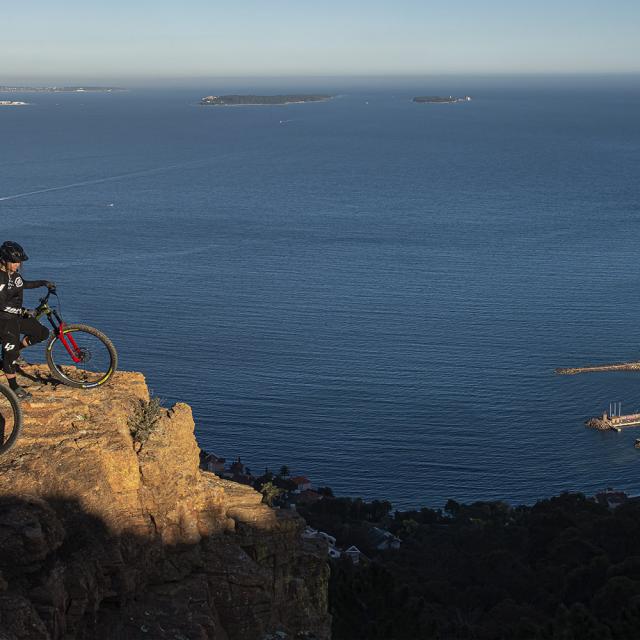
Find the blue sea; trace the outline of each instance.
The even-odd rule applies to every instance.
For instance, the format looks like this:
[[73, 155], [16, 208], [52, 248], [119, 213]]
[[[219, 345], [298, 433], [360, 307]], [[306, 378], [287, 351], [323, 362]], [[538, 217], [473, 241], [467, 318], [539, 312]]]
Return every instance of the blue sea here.
[[[0, 214], [2, 238], [20, 241], [30, 254], [25, 277], [54, 279], [60, 286], [63, 316], [102, 328], [117, 344], [122, 369], [144, 371], [151, 389], [167, 404], [182, 400], [193, 407], [200, 446], [230, 460], [239, 456], [254, 473], [283, 465], [338, 494], [391, 499], [395, 507], [442, 506], [446, 500], [502, 499], [523, 504], [569, 489], [592, 493], [608, 486], [640, 493], [640, 453], [633, 445], [640, 429], [611, 434], [587, 430], [582, 423], [619, 400], [624, 414], [640, 408], [640, 373], [615, 373], [557, 377], [554, 367], [640, 359], [640, 80], [629, 78], [438, 80], [333, 85], [328, 78], [305, 88], [274, 84], [269, 93], [297, 90], [337, 93], [329, 103], [222, 108], [197, 106], [201, 96], [241, 90], [238, 84], [91, 94], [0, 94], [0, 99], [27, 100], [30, 107], [0, 107]], [[412, 104], [413, 95], [472, 95], [472, 102], [452, 105]], [[28, 292], [28, 304], [35, 305], [37, 292]]]

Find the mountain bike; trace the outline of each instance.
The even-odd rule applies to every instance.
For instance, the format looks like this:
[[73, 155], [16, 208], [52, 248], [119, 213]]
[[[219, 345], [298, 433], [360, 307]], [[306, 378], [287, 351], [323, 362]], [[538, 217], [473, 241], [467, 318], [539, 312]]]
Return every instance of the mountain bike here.
[[0, 384], [0, 454], [13, 446], [19, 434], [22, 427], [22, 411], [19, 400], [11, 389], [4, 385]]
[[[51, 289], [40, 301], [35, 313], [37, 320], [45, 315], [53, 330], [46, 347], [46, 360], [53, 377], [68, 386], [85, 389], [95, 388], [106, 383], [116, 370], [118, 359], [116, 350], [110, 339], [103, 332], [84, 324], [66, 324], [61, 317], [59, 298], [55, 289]], [[48, 301], [53, 294], [58, 300], [57, 308], [52, 308]]]
[[[55, 289], [50, 289], [46, 296], [41, 299], [35, 311], [35, 318], [46, 316], [53, 330], [46, 346], [46, 360], [52, 375], [58, 380], [66, 385], [77, 388], [88, 389], [100, 386], [109, 380], [117, 368], [117, 353], [113, 344], [105, 334], [90, 326], [82, 324], [66, 324], [61, 317], [59, 298]], [[23, 422], [23, 415], [20, 402], [13, 391], [7, 386], [0, 384], [0, 453], [5, 452], [13, 446], [21, 430]], [[48, 301], [53, 294], [58, 300], [57, 308], [52, 308]]]

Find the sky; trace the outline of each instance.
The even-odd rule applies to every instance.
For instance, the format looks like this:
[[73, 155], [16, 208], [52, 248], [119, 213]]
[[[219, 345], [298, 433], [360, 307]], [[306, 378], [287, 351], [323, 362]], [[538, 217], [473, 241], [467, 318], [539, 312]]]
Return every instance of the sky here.
[[439, 0], [227, 0], [170, 0], [58, 0], [0, 0], [0, 82], [33, 79], [92, 79], [163, 78], [311, 75], [338, 76], [368, 75], [618, 73], [640, 73], [640, 0]]

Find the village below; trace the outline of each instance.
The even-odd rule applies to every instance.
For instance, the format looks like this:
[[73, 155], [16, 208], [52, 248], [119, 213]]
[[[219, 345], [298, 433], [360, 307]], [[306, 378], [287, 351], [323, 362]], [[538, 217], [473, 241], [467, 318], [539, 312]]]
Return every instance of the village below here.
[[249, 468], [238, 458], [228, 465], [225, 459], [201, 450], [201, 468], [226, 479], [250, 486], [262, 493], [264, 502], [271, 507], [294, 510], [304, 517], [307, 523], [323, 522], [319, 515], [344, 512], [344, 504], [356, 504], [356, 521], [344, 532], [337, 527], [339, 520], [330, 524], [331, 533], [309, 526], [304, 529], [303, 537], [324, 542], [327, 546], [326, 552], [329, 558], [336, 560], [344, 556], [354, 564], [370, 560], [368, 555], [379, 551], [398, 550], [401, 544], [401, 539], [383, 527], [393, 505], [388, 501], [373, 500], [370, 504], [359, 498], [336, 498], [331, 488], [326, 486], [314, 488], [311, 480], [304, 475], [292, 476], [287, 465], [282, 466], [277, 474], [266, 468], [262, 475], [254, 476]]
[[[227, 480], [253, 487], [262, 494], [264, 503], [282, 512], [294, 511], [307, 522], [301, 536], [330, 562], [329, 598], [333, 640], [391, 640], [472, 637], [482, 640], [568, 637], [635, 638], [632, 632], [611, 633], [611, 629], [621, 629], [629, 616], [640, 626], [640, 580], [635, 579], [636, 560], [627, 557], [640, 530], [640, 499], [608, 487], [591, 498], [578, 493], [567, 493], [529, 505], [513, 506], [501, 501], [482, 501], [467, 505], [449, 499], [443, 509], [394, 510], [390, 501], [335, 496], [330, 486], [315, 487], [306, 475], [293, 475], [286, 464], [276, 473], [268, 469], [256, 476], [238, 457], [231, 462], [203, 450], [200, 467]], [[615, 605], [609, 599], [621, 598]]]

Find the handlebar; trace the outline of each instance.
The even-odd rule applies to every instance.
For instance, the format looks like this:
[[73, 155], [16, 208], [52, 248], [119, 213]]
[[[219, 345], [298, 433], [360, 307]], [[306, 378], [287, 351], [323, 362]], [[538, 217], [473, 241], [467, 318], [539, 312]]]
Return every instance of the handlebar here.
[[51, 288], [53, 289], [49, 289], [46, 295], [40, 299], [38, 307], [41, 307], [46, 306], [51, 295], [55, 295], [57, 298], [57, 292], [56, 288]]

